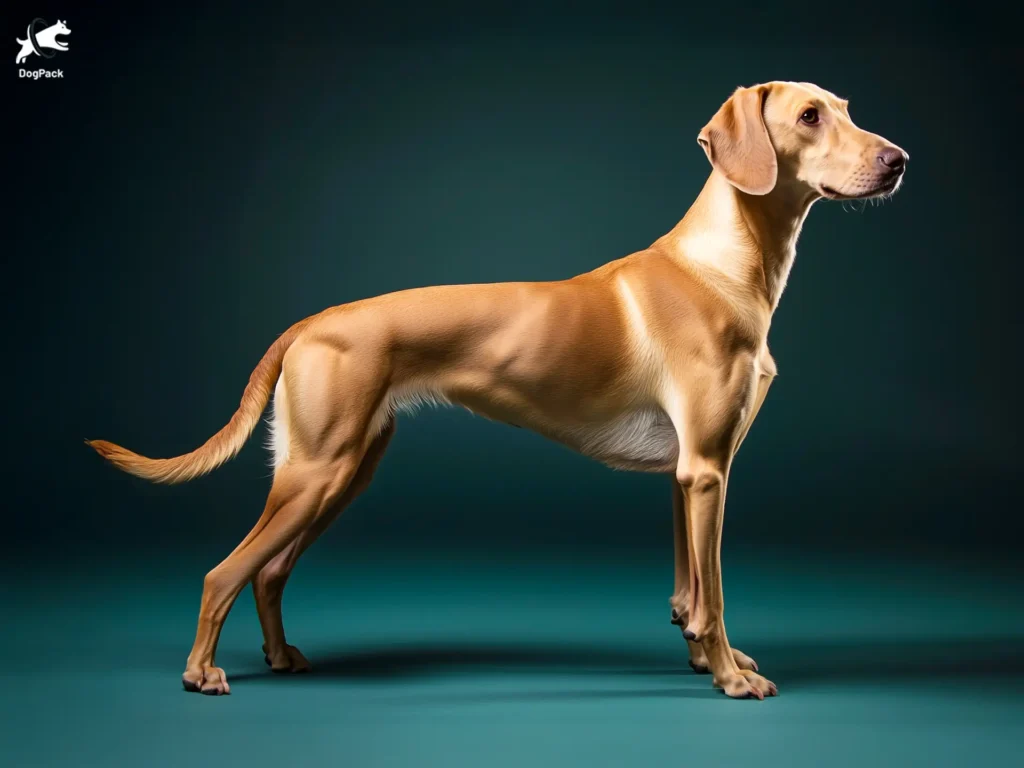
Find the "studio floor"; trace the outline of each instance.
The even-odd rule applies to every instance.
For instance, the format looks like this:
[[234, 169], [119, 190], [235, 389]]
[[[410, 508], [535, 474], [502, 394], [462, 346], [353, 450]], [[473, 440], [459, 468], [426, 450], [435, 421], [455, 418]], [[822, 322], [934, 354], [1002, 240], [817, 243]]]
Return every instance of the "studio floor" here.
[[287, 636], [313, 662], [313, 674], [276, 676], [264, 666], [251, 592], [242, 592], [222, 635], [217, 661], [227, 671], [233, 694], [218, 698], [184, 693], [179, 680], [192, 639], [203, 574], [214, 562], [108, 555], [102, 562], [28, 563], [3, 575], [8, 594], [2, 645], [5, 681], [0, 699], [3, 764], [14, 766], [521, 766], [830, 765], [922, 766], [1005, 765], [1018, 762], [1024, 713], [1024, 599], [1020, 571], [990, 564], [844, 558], [753, 560], [737, 553], [726, 557], [727, 620], [732, 644], [753, 656], [781, 693], [765, 702], [729, 700], [687, 668], [685, 642], [667, 619], [672, 566], [664, 557], [612, 556], [571, 563], [553, 559], [473, 556], [463, 551], [424, 557], [344, 554], [320, 546], [299, 565], [285, 595]]

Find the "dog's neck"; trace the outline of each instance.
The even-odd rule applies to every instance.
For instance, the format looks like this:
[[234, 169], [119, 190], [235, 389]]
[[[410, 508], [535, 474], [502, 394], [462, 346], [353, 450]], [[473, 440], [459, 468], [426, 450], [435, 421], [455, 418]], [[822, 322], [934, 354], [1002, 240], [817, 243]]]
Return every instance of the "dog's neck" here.
[[714, 170], [700, 194], [683, 219], [661, 241], [673, 257], [696, 266], [733, 299], [747, 303], [752, 300], [771, 315], [777, 307], [795, 258], [797, 240], [809, 209], [818, 196], [792, 186], [779, 185], [766, 195], [750, 195], [739, 190]]

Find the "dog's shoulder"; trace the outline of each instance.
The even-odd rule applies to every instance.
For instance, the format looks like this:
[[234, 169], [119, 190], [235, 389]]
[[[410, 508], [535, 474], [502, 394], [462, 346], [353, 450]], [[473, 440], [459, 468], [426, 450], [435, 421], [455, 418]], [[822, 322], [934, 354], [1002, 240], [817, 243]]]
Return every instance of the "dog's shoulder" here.
[[628, 288], [632, 300], [653, 332], [676, 340], [674, 344], [681, 344], [735, 351], [746, 349], [752, 352], [762, 346], [765, 334], [761, 323], [752, 321], [742, 304], [738, 305], [703, 273], [655, 246], [620, 261], [616, 275]]

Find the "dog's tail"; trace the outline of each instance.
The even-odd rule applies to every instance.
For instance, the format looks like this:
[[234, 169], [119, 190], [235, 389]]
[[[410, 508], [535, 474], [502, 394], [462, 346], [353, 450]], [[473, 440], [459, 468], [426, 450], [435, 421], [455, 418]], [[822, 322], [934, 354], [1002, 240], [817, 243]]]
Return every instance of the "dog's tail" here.
[[150, 459], [113, 443], [101, 440], [88, 440], [85, 442], [104, 458], [125, 472], [157, 483], [172, 484], [187, 482], [210, 472], [234, 457], [252, 434], [268, 402], [281, 372], [284, 355], [300, 331], [312, 318], [308, 318], [293, 326], [275, 341], [255, 368], [243, 393], [239, 407], [226, 425], [197, 449], [184, 455], [166, 459]]

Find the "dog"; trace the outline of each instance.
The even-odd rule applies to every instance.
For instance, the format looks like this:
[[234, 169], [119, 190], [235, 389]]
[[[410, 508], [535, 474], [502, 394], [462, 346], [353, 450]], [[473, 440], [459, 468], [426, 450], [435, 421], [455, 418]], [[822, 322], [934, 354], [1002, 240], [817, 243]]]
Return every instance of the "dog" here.
[[265, 659], [274, 671], [306, 672], [310, 663], [285, 638], [281, 612], [282, 592], [297, 558], [368, 485], [394, 432], [397, 413], [424, 401], [458, 405], [484, 417], [533, 430], [614, 468], [665, 474], [671, 478], [674, 519], [675, 583], [670, 601], [671, 621], [682, 628], [694, 671], [712, 674], [712, 683], [730, 697], [763, 699], [778, 692], [751, 657], [731, 647], [726, 636], [720, 555], [724, 502], [731, 463], [761, 407], [777, 369], [765, 339], [794, 261], [797, 240], [810, 207], [817, 201], [890, 197], [901, 186], [909, 156], [900, 147], [853, 124], [846, 101], [810, 83], [778, 81], [737, 89], [697, 136], [713, 170], [682, 221], [649, 248], [563, 281], [438, 286], [400, 291], [327, 309], [292, 326], [273, 343], [255, 369], [231, 420], [201, 447], [180, 457], [151, 460], [107, 441], [87, 441], [101, 456], [131, 474], [160, 483], [182, 483], [209, 472], [236, 455], [274, 398], [270, 431], [275, 473], [263, 515], [238, 547], [205, 577], [196, 636], [182, 679], [186, 690], [218, 695], [231, 692], [224, 671], [213, 662], [219, 633], [232, 603], [246, 584], [252, 582], [264, 639]]
[[[56, 40], [58, 36], [69, 35], [71, 31], [64, 22], [59, 19], [57, 23], [42, 30], [36, 34], [36, 40], [39, 49], [48, 48], [60, 51], [68, 51], [68, 43]], [[21, 64], [31, 55], [40, 52], [32, 42], [32, 24], [27, 29], [27, 39], [20, 39], [16, 38], [16, 42], [22, 47], [16, 58], [16, 64]]]

